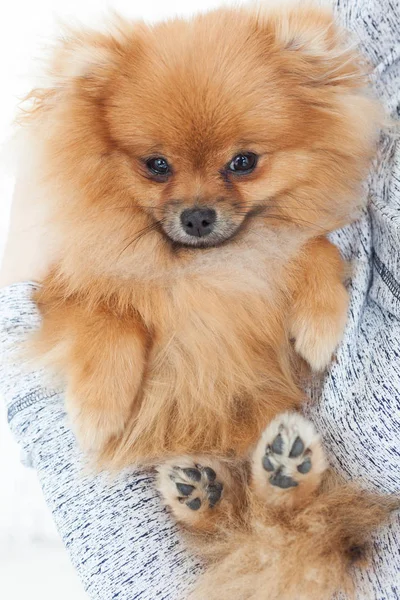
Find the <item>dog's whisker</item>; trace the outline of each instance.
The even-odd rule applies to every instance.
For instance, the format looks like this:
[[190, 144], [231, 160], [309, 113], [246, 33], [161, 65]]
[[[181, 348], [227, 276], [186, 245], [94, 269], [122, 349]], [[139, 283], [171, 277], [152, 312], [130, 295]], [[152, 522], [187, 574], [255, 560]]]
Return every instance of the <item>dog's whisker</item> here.
[[[147, 234], [159, 229], [163, 221], [157, 221], [143, 228], [143, 229], [136, 233], [135, 237], [128, 242], [121, 251], [118, 255], [117, 260], [119, 260], [123, 253], [130, 247], [135, 244]], [[124, 242], [127, 240], [125, 238]]]

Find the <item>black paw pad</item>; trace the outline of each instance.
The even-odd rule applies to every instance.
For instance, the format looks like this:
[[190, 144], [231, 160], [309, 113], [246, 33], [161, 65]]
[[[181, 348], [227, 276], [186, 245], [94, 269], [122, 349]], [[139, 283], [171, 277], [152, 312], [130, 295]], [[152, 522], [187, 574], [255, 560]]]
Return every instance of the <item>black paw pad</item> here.
[[271, 446], [271, 449], [274, 454], [282, 455], [283, 451], [283, 440], [281, 434], [278, 434], [274, 440]]
[[303, 442], [300, 437], [296, 437], [289, 454], [289, 458], [298, 458], [304, 451], [305, 447]]
[[217, 482], [214, 484], [209, 485], [207, 489], [207, 493], [209, 504], [211, 508], [215, 506], [220, 499], [222, 494], [223, 486], [221, 483]]
[[267, 455], [265, 455], [262, 460], [262, 464], [264, 469], [269, 472], [272, 472], [276, 469]]
[[196, 498], [192, 500], [187, 502], [186, 501], [186, 506], [192, 510], [196, 511], [200, 509], [201, 505], [201, 501], [200, 498]]
[[298, 472], [302, 474], [307, 474], [311, 469], [312, 464], [311, 463], [311, 459], [308, 457], [307, 457], [302, 464], [298, 465], [297, 468]]
[[191, 495], [195, 488], [193, 485], [192, 485], [181, 483], [179, 483], [179, 482], [175, 484], [177, 488], [181, 495], [187, 497]]
[[195, 482], [199, 482], [201, 479], [201, 473], [199, 469], [197, 468], [184, 468], [182, 470], [189, 479]]
[[210, 483], [214, 483], [216, 479], [216, 472], [210, 467], [204, 467], [204, 469], [203, 470], [209, 482]]
[[288, 476], [284, 475], [280, 468], [269, 479], [271, 485], [278, 487], [282, 489], [286, 489], [298, 486], [298, 484], [295, 480]]

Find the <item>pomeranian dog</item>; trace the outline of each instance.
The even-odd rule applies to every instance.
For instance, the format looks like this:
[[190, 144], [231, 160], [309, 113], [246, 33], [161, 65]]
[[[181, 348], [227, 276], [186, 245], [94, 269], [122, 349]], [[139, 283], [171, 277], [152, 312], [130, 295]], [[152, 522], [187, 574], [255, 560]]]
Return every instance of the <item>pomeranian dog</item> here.
[[264, 426], [278, 413], [298, 407], [302, 400], [296, 356], [302, 357], [316, 372], [326, 367], [342, 335], [349, 301], [343, 282], [344, 265], [338, 251], [324, 235], [352, 220], [359, 205], [361, 183], [374, 150], [380, 117], [376, 102], [365, 93], [365, 77], [359, 56], [328, 12], [312, 6], [267, 8], [222, 9], [185, 21], [178, 19], [153, 26], [119, 20], [109, 34], [83, 30], [68, 33], [53, 53], [49, 86], [32, 91], [33, 105], [28, 113], [41, 179], [52, 202], [52, 230], [57, 232], [61, 249], [36, 298], [44, 321], [37, 338], [38, 350], [65, 375], [67, 410], [82, 448], [98, 454], [103, 462], [119, 466], [185, 452], [244, 453], [258, 439]]
[[51, 206], [52, 228], [60, 242], [57, 258], [35, 297], [43, 318], [36, 340], [37, 349], [65, 377], [67, 409], [80, 444], [104, 465], [118, 467], [140, 462], [158, 464], [160, 490], [176, 518], [191, 530], [211, 564], [196, 593], [198, 598], [327, 599], [342, 583], [346, 588], [349, 563], [361, 557], [369, 532], [388, 515], [390, 503], [329, 479], [320, 442], [311, 425], [294, 411], [304, 399], [298, 376], [306, 362], [313, 371], [324, 370], [342, 336], [349, 302], [343, 282], [345, 267], [338, 251], [324, 236], [351, 221], [359, 208], [360, 186], [374, 151], [381, 110], [365, 90], [365, 73], [360, 56], [326, 10], [304, 4], [257, 8], [224, 8], [186, 21], [178, 19], [152, 26], [119, 20], [110, 32], [70, 31], [54, 51], [47, 86], [33, 91], [27, 115], [39, 165], [38, 171]]

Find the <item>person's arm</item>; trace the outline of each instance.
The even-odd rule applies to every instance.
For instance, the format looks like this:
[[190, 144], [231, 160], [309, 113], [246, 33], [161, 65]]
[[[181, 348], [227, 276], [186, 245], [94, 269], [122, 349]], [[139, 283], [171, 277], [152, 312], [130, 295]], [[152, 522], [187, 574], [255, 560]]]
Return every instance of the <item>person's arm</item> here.
[[95, 600], [170, 599], [185, 598], [200, 567], [188, 553], [171, 520], [162, 507], [155, 489], [153, 472], [133, 468], [117, 475], [95, 474], [78, 449], [74, 436], [69, 427], [64, 409], [62, 393], [47, 383], [44, 371], [33, 370], [30, 364], [22, 358], [21, 347], [38, 323], [38, 314], [30, 296], [36, 284], [18, 283], [0, 290], [0, 393], [6, 401], [9, 424], [25, 455], [25, 460], [36, 470], [46, 500], [65, 546], [89, 596]]

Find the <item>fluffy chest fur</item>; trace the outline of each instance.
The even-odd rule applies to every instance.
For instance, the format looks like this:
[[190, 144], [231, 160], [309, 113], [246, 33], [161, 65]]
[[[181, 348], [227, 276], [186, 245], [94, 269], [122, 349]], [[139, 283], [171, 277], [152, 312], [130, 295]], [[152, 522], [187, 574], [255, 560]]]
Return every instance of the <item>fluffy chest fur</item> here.
[[[80, 270], [73, 270], [79, 256], [69, 252], [46, 281], [37, 299], [44, 316], [40, 350], [70, 378], [88, 377], [88, 395], [95, 377], [101, 379], [105, 388], [112, 382], [110, 395], [121, 394], [121, 389], [128, 389], [133, 406], [129, 411], [129, 421], [118, 438], [111, 439], [104, 452], [117, 464], [125, 464], [135, 448], [141, 461], [145, 456], [153, 459], [172, 450], [189, 448], [221, 452], [244, 451], [257, 437], [266, 420], [290, 404], [295, 406], [302, 397], [293, 379], [291, 364], [292, 353], [288, 338], [288, 324], [293, 278], [293, 264], [302, 244], [302, 237], [255, 227], [248, 235], [225, 247], [193, 252], [185, 261], [171, 254], [168, 261], [160, 262], [156, 246], [146, 262], [131, 260], [128, 272], [125, 256], [119, 266], [122, 275], [117, 280], [101, 269], [101, 249], [96, 256], [97, 262], [90, 253], [79, 255]], [[91, 356], [100, 351], [108, 366], [103, 369], [99, 359], [94, 366]], [[143, 355], [137, 356], [137, 339], [143, 343]], [[123, 374], [118, 375], [120, 364], [125, 365]], [[71, 374], [71, 363], [80, 365]], [[137, 380], [136, 387], [132, 387], [131, 380]], [[115, 367], [110, 371], [110, 358]]]
[[[270, 246], [266, 236], [252, 246], [242, 243], [214, 254], [219, 258], [199, 253], [192, 264], [161, 281], [140, 283], [134, 293], [134, 305], [150, 333], [147, 366], [144, 372], [140, 411], [132, 417], [128, 435], [119, 448], [128, 448], [144, 438], [153, 448], [150, 453], [167, 452], [172, 438], [174, 447], [187, 447], [189, 438], [193, 448], [232, 450], [232, 432], [235, 432], [235, 449], [248, 448], [249, 439], [256, 439], [268, 413], [271, 417], [290, 401], [295, 405], [299, 400], [299, 392], [293, 381], [290, 362], [291, 352], [288, 337], [288, 317], [290, 306], [290, 286], [285, 277], [291, 256], [300, 243], [287, 240], [284, 251], [275, 245]], [[168, 415], [167, 419], [158, 419], [161, 412]]]

